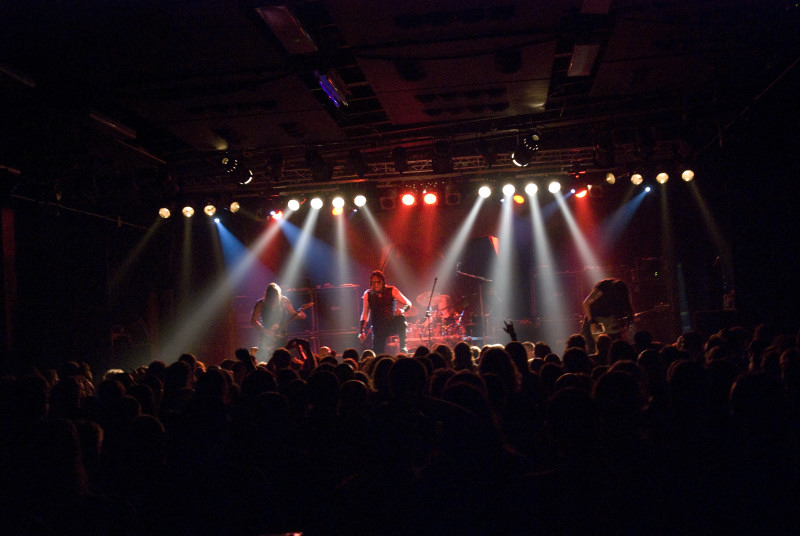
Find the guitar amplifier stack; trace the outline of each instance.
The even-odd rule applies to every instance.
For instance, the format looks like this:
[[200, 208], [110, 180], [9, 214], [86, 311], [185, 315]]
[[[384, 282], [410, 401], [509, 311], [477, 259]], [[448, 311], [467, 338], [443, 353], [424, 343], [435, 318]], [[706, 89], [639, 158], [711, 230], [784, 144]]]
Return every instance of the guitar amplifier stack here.
[[319, 346], [329, 346], [340, 352], [346, 348], [353, 346], [358, 347], [359, 342], [357, 338], [361, 311], [361, 299], [362, 293], [358, 285], [343, 285], [336, 287], [326, 287], [306, 289], [291, 289], [284, 292], [296, 309], [306, 303], [313, 302], [313, 306], [306, 311], [307, 318], [303, 320], [295, 319], [288, 324], [289, 338], [303, 338], [310, 341], [314, 350], [318, 350]]

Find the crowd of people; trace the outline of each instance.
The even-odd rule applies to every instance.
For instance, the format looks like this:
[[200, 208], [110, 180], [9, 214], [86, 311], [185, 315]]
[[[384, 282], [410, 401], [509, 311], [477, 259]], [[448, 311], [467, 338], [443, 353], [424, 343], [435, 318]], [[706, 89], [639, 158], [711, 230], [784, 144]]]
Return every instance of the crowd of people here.
[[509, 342], [476, 348], [465, 342], [424, 346], [397, 355], [323, 347], [314, 353], [306, 341], [295, 340], [263, 362], [245, 348], [208, 365], [187, 353], [168, 363], [159, 359], [135, 371], [110, 370], [95, 378], [86, 365], [68, 361], [56, 370], [9, 370], [0, 379], [0, 498], [3, 534], [264, 534], [298, 532], [305, 534], [779, 534], [796, 532], [800, 481], [800, 355], [797, 334], [775, 333], [766, 324], [752, 331], [732, 327], [706, 338], [687, 331], [676, 341], [655, 341], [643, 330], [630, 342], [599, 334], [592, 354], [583, 335], [577, 333], [555, 347], [543, 341], [517, 341], [513, 324], [506, 324]]

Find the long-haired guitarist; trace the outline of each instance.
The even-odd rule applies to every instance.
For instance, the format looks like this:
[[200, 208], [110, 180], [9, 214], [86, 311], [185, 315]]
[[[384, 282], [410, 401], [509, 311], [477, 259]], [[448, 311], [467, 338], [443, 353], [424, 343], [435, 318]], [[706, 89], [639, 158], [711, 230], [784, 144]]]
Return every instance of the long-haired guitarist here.
[[264, 297], [256, 302], [251, 315], [251, 325], [259, 329], [259, 343], [256, 358], [260, 361], [268, 361], [272, 356], [274, 350], [285, 345], [288, 337], [287, 325], [293, 318], [305, 319], [306, 315], [304, 311], [311, 304], [307, 304], [296, 311], [288, 298], [282, 295], [280, 287], [274, 282], [266, 286]]
[[629, 291], [625, 282], [618, 279], [610, 278], [596, 282], [590, 294], [583, 300], [583, 310], [585, 315], [582, 329], [582, 333], [587, 343], [587, 349], [591, 353], [595, 353], [595, 336], [600, 333], [604, 333], [614, 338], [622, 338], [633, 323], [634, 316]]

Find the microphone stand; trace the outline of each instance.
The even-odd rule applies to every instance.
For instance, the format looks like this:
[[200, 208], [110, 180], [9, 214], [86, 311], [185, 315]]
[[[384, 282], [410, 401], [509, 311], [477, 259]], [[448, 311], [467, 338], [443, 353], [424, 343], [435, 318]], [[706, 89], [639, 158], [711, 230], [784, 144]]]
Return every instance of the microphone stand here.
[[486, 282], [492, 282], [492, 280], [479, 276], [467, 273], [457, 270], [456, 273], [463, 276], [477, 280], [479, 285], [478, 293], [479, 297], [479, 307], [481, 323], [483, 338], [484, 343], [486, 343], [487, 335], [487, 328], [486, 321], [484, 315], [484, 310], [482, 292], [482, 284]]
[[431, 336], [432, 338], [431, 329], [432, 324], [431, 315], [431, 304], [434, 293], [438, 279], [439, 278], [435, 276], [432, 288], [429, 298], [425, 316], [428, 321], [428, 346], [430, 349], [431, 343]]

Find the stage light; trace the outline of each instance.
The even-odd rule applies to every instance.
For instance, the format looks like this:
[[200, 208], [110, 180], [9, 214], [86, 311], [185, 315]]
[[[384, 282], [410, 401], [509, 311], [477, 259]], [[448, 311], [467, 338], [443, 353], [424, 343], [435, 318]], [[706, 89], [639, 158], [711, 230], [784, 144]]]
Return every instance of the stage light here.
[[424, 204], [429, 205], [433, 205], [437, 204], [438, 198], [435, 192], [425, 192], [423, 196], [423, 200]]
[[213, 216], [215, 214], [217, 209], [213, 203], [207, 203], [204, 208], [203, 210], [205, 214], [209, 216]]
[[513, 184], [508, 183], [503, 186], [502, 191], [505, 197], [508, 197], [513, 196], [516, 190]]
[[488, 186], [481, 186], [478, 191], [478, 195], [482, 198], [486, 199], [486, 198], [490, 197], [491, 193], [491, 188]]
[[275, 220], [279, 220], [283, 218], [283, 212], [281, 211], [276, 211], [272, 210], [270, 214], [273, 219]]
[[694, 171], [690, 169], [687, 169], [682, 172], [681, 177], [685, 182], [688, 182], [694, 179]]
[[194, 209], [190, 206], [185, 206], [182, 210], [182, 214], [187, 218], [191, 218], [194, 214]]
[[163, 207], [159, 209], [158, 213], [160, 217], [164, 219], [168, 219], [171, 215], [171, 213], [169, 209], [165, 207]]
[[645, 191], [649, 193], [651, 190], [651, 189], [648, 185], [645, 189]]
[[300, 202], [296, 199], [290, 199], [287, 204], [288, 209], [292, 211], [296, 211], [299, 210], [300, 206]]
[[322, 208], [324, 203], [323, 202], [321, 198], [317, 197], [316, 197], [312, 199], [311, 198], [310, 204], [311, 208], [316, 209], [318, 210]]
[[214, 222], [216, 223], [220, 223], [220, 219], [221, 218], [217, 217], [215, 219], [214, 217]]
[[344, 199], [340, 196], [335, 196], [337, 197], [334, 197], [331, 203], [334, 208], [338, 208], [341, 209], [343, 208], [345, 203]]
[[554, 194], [560, 191], [562, 187], [560, 183], [561, 182], [555, 181], [551, 181], [548, 186], [548, 190], [549, 192]]
[[341, 215], [343, 212], [343, 207], [333, 207], [332, 211], [332, 215], [337, 216]]
[[637, 185], [637, 186], [642, 184], [643, 180], [643, 176], [639, 173], [633, 173], [631, 176], [631, 180], [632, 184]]
[[407, 193], [402, 195], [401, 200], [402, 204], [406, 206], [411, 206], [415, 204], [416, 200], [414, 195], [410, 193]]
[[363, 195], [356, 195], [354, 199], [354, 205], [357, 207], [362, 207], [366, 204], [367, 200], [365, 196]]
[[588, 193], [588, 190], [584, 189], [582, 189], [575, 194], [576, 198], [581, 198], [585, 197]]
[[669, 176], [668, 173], [664, 172], [659, 172], [656, 177], [656, 181], [660, 184], [664, 184], [669, 180]]
[[521, 195], [519, 194], [515, 194], [513, 197], [514, 202], [517, 204], [522, 204], [525, 202], [525, 198]]
[[610, 172], [609, 171], [606, 175], [605, 179], [607, 183], [611, 185], [615, 184], [616, 180], [616, 177], [614, 173]]
[[240, 209], [241, 207], [239, 203], [234, 201], [230, 204], [229, 208], [231, 213], [237, 213]]
[[530, 196], [536, 195], [538, 191], [538, 185], [532, 182], [529, 183], [525, 185], [525, 192]]

